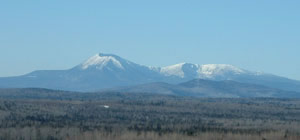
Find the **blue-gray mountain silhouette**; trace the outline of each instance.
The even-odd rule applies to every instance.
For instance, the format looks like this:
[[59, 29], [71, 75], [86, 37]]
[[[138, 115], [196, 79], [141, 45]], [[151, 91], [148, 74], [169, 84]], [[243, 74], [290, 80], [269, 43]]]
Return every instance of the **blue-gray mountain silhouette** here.
[[175, 65], [164, 67], [151, 67], [137, 64], [112, 54], [104, 54], [100, 53], [93, 56], [82, 63], [70, 69], [64, 70], [42, 70], [36, 71], [20, 76], [0, 78], [0, 88], [43, 88], [78, 91], [94, 91], [106, 88], [110, 88], [124, 86], [130, 86], [156, 82], [164, 82], [172, 84], [176, 84], [195, 79], [204, 79], [217, 81], [230, 80], [243, 83], [247, 83], [261, 85], [284, 90], [300, 92], [300, 83], [299, 81], [277, 76], [275, 75], [257, 72], [253, 72], [235, 67], [231, 65], [223, 64], [212, 64], [202, 65], [187, 63], [180, 63]]

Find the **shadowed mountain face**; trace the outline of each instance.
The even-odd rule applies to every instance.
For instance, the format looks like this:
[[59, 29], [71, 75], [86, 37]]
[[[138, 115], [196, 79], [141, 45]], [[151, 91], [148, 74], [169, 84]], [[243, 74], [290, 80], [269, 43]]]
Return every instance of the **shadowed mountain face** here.
[[230, 65], [222, 64], [212, 64], [202, 65], [186, 63], [182, 63], [165, 67], [150, 67], [137, 64], [112, 54], [97, 54], [71, 69], [65, 70], [45, 70], [37, 71], [21, 76], [0, 78], [0, 88], [26, 88], [30, 87], [43, 88], [78, 91], [93, 91], [106, 88], [110, 88], [122, 86], [130, 86], [156, 82], [164, 82], [172, 84], [176, 84], [188, 81], [194, 79], [203, 79], [217, 81], [230, 80], [243, 83], [256, 84], [284, 90], [295, 91], [300, 91], [300, 82], [298, 81], [285, 78], [269, 74], [260, 73], [247, 71]]

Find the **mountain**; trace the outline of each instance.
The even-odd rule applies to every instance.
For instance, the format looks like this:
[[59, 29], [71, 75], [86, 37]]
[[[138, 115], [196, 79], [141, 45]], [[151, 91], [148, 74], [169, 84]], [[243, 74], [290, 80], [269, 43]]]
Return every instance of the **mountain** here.
[[65, 90], [80, 91], [91, 91], [109, 87], [122, 86], [134, 85], [144, 83], [153, 82], [160, 78], [160, 74], [153, 70], [148, 67], [137, 64], [124, 59], [118, 56], [111, 54], [104, 54], [100, 53], [93, 56], [82, 63], [70, 69], [66, 70], [51, 71], [47, 70], [34, 71], [34, 72], [21, 76], [13, 77], [0, 78], [0, 87], [5, 88], [23, 88], [32, 87], [45, 88]]
[[[175, 77], [185, 79], [181, 82], [193, 79], [202, 79], [218, 81], [229, 80], [245, 83], [255, 84], [262, 85], [274, 88], [278, 88], [284, 90], [292, 91], [296, 91], [300, 92], [300, 81], [290, 79], [283, 77], [278, 76], [271, 74], [259, 72], [254, 72], [238, 68], [231, 65], [225, 64], [208, 64], [202, 65], [185, 63], [178, 64], [161, 68], [161, 74], [171, 77]], [[179, 81], [178, 79], [174, 81]]]
[[261, 73], [257, 72], [253, 72], [235, 67], [231, 65], [223, 64], [210, 64], [202, 65], [187, 63], [181, 63], [165, 67], [151, 67], [137, 64], [115, 55], [99, 53], [95, 55], [78, 65], [70, 69], [64, 70], [41, 70], [32, 72], [21, 76], [9, 77], [4, 77], [0, 78], [0, 88], [44, 88], [77, 91], [95, 91], [101, 89], [123, 86], [130, 86], [150, 83], [161, 82], [176, 84], [188, 81], [194, 79], [203, 79], [217, 81], [231, 80], [236, 82], [254, 84], [291, 91], [300, 91], [300, 82], [298, 81], [270, 74]]
[[203, 97], [234, 98], [241, 98], [239, 97], [246, 98], [261, 97], [284, 98], [300, 98], [300, 92], [286, 91], [259, 85], [243, 83], [238, 82], [229, 80], [221, 81], [214, 81], [208, 80], [196, 79], [190, 81], [178, 84], [157, 83], [151, 83], [128, 87], [123, 87], [104, 90], [102, 91], [107, 92], [132, 93], [148, 93], [168, 95], [184, 96], [195, 97]]
[[187, 63], [179, 63], [181, 64], [176, 64], [174, 65], [161, 68], [161, 69], [160, 73], [164, 74], [166, 76], [175, 76], [183, 78], [199, 78], [216, 79], [226, 77], [234, 75], [247, 74], [252, 74], [251, 72], [244, 70], [238, 68], [231, 65], [221, 64], [210, 64], [202, 65]]

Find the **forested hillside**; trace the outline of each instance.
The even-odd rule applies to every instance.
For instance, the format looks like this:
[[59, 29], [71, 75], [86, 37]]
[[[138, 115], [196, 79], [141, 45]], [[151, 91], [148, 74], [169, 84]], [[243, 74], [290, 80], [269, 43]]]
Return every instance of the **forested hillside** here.
[[[59, 98], [33, 98], [29, 96], [25, 97], [20, 96], [16, 92], [12, 97], [6, 96], [1, 96], [0, 103], [0, 140], [14, 139], [21, 140], [37, 139], [54, 140], [68, 139], [72, 140], [81, 139], [110, 139], [121, 140], [144, 139], [149, 140], [160, 139], [164, 140], [171, 139], [226, 139], [230, 140], [239, 139], [255, 139], [259, 140], [266, 139], [274, 140], [279, 139], [288, 139], [293, 140], [300, 139], [300, 100], [294, 99], [250, 98], [239, 99], [205, 98], [193, 98], [170, 96], [139, 94], [128, 94], [114, 93], [98, 94], [96, 99], [90, 98], [97, 96], [86, 94], [86, 98], [81, 98], [83, 93], [65, 94]], [[41, 97], [48, 94], [59, 95], [64, 91], [55, 91], [40, 89]], [[69, 95], [68, 99], [63, 97]]]

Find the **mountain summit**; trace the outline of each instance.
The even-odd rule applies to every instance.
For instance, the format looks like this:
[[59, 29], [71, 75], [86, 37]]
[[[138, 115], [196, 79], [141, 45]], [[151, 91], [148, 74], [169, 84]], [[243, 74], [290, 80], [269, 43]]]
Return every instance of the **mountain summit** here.
[[[114, 55], [109, 55], [100, 53], [93, 56], [80, 65], [80, 68], [84, 70], [90, 68], [95, 68], [100, 70], [106, 67], [113, 67], [121, 69], [125, 69], [124, 68], [121, 62], [123, 61], [127, 61], [119, 57]], [[128, 60], [127, 63], [129, 63]]]
[[243, 83], [257, 84], [280, 89], [294, 91], [300, 91], [300, 82], [298, 81], [285, 78], [273, 75], [248, 71], [228, 64], [207, 64], [203, 65], [187, 63], [181, 63], [164, 67], [151, 67], [138, 64], [135, 63], [120, 57], [116, 55], [99, 53], [87, 59], [87, 60], [71, 69], [65, 70], [47, 70], [35, 71], [22, 76], [0, 78], [0, 88], [24, 88], [29, 87], [46, 88], [66, 90], [85, 91], [90, 91], [121, 86], [129, 86], [149, 83], [154, 82], [165, 82], [175, 84], [195, 79], [205, 79], [217, 81], [227, 80], [231, 80]]

